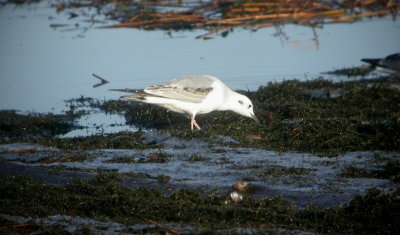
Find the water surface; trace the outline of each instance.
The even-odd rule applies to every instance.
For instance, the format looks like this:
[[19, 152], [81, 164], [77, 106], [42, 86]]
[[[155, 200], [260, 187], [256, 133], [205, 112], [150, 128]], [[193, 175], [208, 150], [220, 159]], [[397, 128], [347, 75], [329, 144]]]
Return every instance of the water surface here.
[[[106, 29], [96, 27], [115, 23], [95, 13], [94, 9], [82, 9], [78, 11], [79, 16], [71, 19], [68, 9], [58, 14], [46, 1], [35, 4], [19, 5], [8, 4], [0, 7], [0, 26], [2, 33], [0, 40], [0, 109], [15, 109], [25, 111], [50, 112], [60, 112], [66, 108], [63, 100], [84, 96], [102, 99], [117, 99], [120, 94], [107, 90], [111, 88], [143, 88], [150, 85], [161, 84], [186, 75], [205, 74], [217, 76], [233, 89], [248, 89], [253, 90], [272, 81], [279, 81], [291, 79], [314, 79], [322, 72], [334, 69], [361, 65], [360, 59], [366, 57], [383, 57], [391, 53], [400, 51], [400, 23], [388, 17], [368, 19], [352, 24], [333, 24], [314, 29], [304, 26], [289, 24], [276, 28], [272, 27], [259, 30], [255, 32], [244, 29], [237, 29], [226, 37], [217, 37], [211, 40], [194, 39], [206, 31], [201, 30], [185, 31], [167, 33], [163, 31], [146, 31], [125, 28], [117, 29]], [[110, 80], [109, 84], [96, 88], [91, 87], [99, 81], [92, 77], [92, 72]], [[93, 16], [98, 21], [93, 25], [89, 20]]]

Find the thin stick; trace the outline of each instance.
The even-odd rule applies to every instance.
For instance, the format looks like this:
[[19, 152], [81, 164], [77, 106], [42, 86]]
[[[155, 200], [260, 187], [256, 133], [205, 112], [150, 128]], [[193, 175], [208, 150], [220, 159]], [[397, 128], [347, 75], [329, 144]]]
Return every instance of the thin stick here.
[[110, 82], [105, 79], [95, 74], [92, 74], [92, 76], [93, 76], [101, 81], [100, 83], [93, 85], [93, 88], [96, 88], [105, 84], [109, 83]]

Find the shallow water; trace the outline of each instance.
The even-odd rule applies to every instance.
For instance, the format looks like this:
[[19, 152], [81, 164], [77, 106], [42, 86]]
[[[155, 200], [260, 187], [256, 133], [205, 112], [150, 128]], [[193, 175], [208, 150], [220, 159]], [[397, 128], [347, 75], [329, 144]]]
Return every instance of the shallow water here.
[[[94, 9], [80, 9], [76, 18], [68, 19], [70, 10], [58, 13], [45, 2], [34, 4], [16, 6], [9, 4], [0, 7], [0, 26], [2, 33], [0, 40], [0, 109], [15, 109], [25, 111], [50, 112], [60, 112], [66, 108], [63, 100], [84, 96], [102, 99], [116, 99], [121, 95], [107, 90], [113, 88], [143, 88], [149, 85], [164, 83], [174, 78], [196, 74], [207, 74], [219, 77], [231, 88], [253, 90], [272, 81], [279, 81], [291, 79], [313, 79], [323, 72], [338, 68], [362, 65], [360, 59], [366, 57], [383, 57], [391, 53], [400, 51], [400, 23], [388, 17], [368, 19], [352, 24], [334, 24], [314, 29], [308, 27], [290, 24], [275, 28], [266, 28], [254, 32], [243, 29], [235, 30], [225, 38], [220, 37], [210, 40], [195, 39], [197, 35], [205, 34], [203, 30], [171, 32], [171, 36], [165, 31], [145, 31], [134, 29], [102, 29], [95, 26], [110, 25], [114, 23], [95, 13]], [[107, 79], [111, 82], [98, 88], [92, 88], [99, 81], [92, 76], [92, 72]], [[93, 25], [88, 21], [92, 16], [99, 21]]]

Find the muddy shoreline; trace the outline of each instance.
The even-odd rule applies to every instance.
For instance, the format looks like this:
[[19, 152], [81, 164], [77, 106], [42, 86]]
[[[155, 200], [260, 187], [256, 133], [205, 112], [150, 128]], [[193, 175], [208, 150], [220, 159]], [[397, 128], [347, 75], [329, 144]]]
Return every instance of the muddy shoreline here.
[[[3, 196], [0, 210], [2, 226], [25, 224], [24, 229], [34, 232], [49, 233], [97, 233], [101, 232], [156, 233], [175, 231], [179, 234], [202, 233], [292, 233], [296, 234], [344, 232], [348, 233], [380, 232], [391, 233], [399, 229], [396, 222], [399, 218], [400, 144], [400, 92], [396, 87], [400, 82], [395, 77], [384, 77], [376, 79], [339, 83], [317, 80], [307, 82], [289, 81], [268, 84], [254, 92], [245, 92], [254, 102], [255, 110], [261, 121], [260, 125], [230, 113], [215, 113], [198, 117], [198, 122], [203, 124], [204, 130], [191, 132], [188, 128], [188, 122], [184, 117], [153, 106], [128, 103], [121, 100], [99, 101], [84, 97], [68, 100], [70, 109], [63, 114], [22, 114], [15, 111], [1, 111], [0, 146], [1, 189]], [[76, 125], [78, 119], [94, 111], [123, 114], [127, 125], [134, 125], [137, 131], [132, 131], [67, 138], [61, 135], [82, 127]], [[234, 201], [230, 194], [235, 191], [244, 197], [241, 201]], [[241, 192], [237, 187], [238, 183], [247, 186]], [[16, 232], [12, 226], [5, 229]]]
[[[327, 64], [318, 63], [325, 59], [330, 67], [359, 61], [358, 56], [372, 56], [397, 50], [396, 37], [396, 20], [400, 6], [399, 1], [296, 1], [118, 1], [11, 1], [2, 1], [4, 19], [5, 51], [3, 84], [7, 102], [18, 98], [27, 108], [65, 105], [66, 110], [56, 114], [0, 109], [0, 233], [13, 234], [322, 234], [396, 234], [400, 229], [400, 77], [382, 75], [365, 66], [341, 69], [323, 74], [343, 82], [331, 82], [311, 74], [314, 68], [299, 62], [304, 61], [321, 69]], [[252, 99], [260, 124], [229, 112], [218, 112], [198, 116], [196, 120], [202, 127], [202, 131], [191, 131], [186, 117], [154, 106], [123, 101], [112, 95], [113, 99], [99, 100], [83, 94], [99, 97], [109, 88], [105, 79], [94, 74], [96, 85], [86, 79], [88, 71], [114, 77], [111, 85], [129, 84], [122, 77], [131, 76], [154, 82], [171, 71], [182, 73], [215, 72], [227, 69], [220, 76], [230, 81], [240, 78], [238, 87], [243, 88], [245, 84], [262, 84], [266, 81], [282, 81], [288, 73], [311, 80], [304, 82], [293, 80], [269, 83], [253, 91], [238, 91]], [[262, 38], [232, 42], [233, 33], [240, 37], [243, 30], [273, 35], [286, 50], [275, 50], [275, 44]], [[222, 38], [233, 45], [215, 50], [211, 42], [204, 48], [216, 54], [203, 53], [203, 45], [188, 43], [181, 32], [189, 32], [194, 38], [218, 42]], [[154, 38], [139, 34], [121, 34], [124, 30], [108, 30], [104, 28], [133, 28], [142, 31], [163, 30]], [[362, 27], [336, 31], [327, 25], [364, 21]], [[303, 51], [322, 50], [316, 57]], [[308, 30], [286, 30], [294, 25]], [[187, 48], [200, 48], [188, 55]], [[319, 29], [326, 26], [331, 29], [322, 33]], [[287, 48], [300, 49], [300, 54]], [[364, 38], [373, 31], [374, 37]], [[371, 18], [383, 18], [374, 23]], [[89, 93], [92, 88], [99, 92]]]

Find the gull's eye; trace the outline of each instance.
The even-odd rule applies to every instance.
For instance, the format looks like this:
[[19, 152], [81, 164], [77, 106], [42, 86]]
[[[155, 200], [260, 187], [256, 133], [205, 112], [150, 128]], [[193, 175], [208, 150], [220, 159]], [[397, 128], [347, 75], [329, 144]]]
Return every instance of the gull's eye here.
[[251, 108], [252, 106], [253, 105], [249, 105], [248, 108]]

